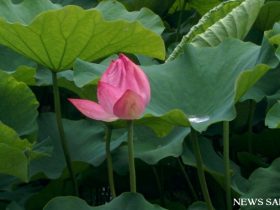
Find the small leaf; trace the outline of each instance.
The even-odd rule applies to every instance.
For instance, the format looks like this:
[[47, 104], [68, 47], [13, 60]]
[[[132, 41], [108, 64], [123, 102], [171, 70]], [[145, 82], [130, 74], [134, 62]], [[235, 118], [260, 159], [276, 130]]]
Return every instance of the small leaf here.
[[268, 112], [265, 119], [265, 123], [268, 127], [273, 129], [274, 128], [280, 128], [280, 102], [278, 101], [277, 103], [272, 106], [272, 107]]
[[154, 32], [160, 35], [163, 31], [164, 30], [164, 26], [162, 21], [158, 15], [156, 15], [150, 10], [146, 8], [141, 8], [141, 10], [140, 11], [136, 11], [128, 12], [124, 6], [120, 3], [117, 1], [109, 0], [105, 0], [107, 1], [102, 1], [94, 8], [97, 10], [101, 11], [103, 16], [105, 20], [110, 20], [110, 21], [119, 19], [129, 21], [129, 22], [138, 21], [144, 26]]
[[142, 26], [140, 23], [135, 21], [130, 23], [122, 20], [110, 21], [105, 21], [99, 11], [95, 10], [85, 10], [76, 6], [67, 6], [61, 9], [44, 12], [39, 15], [28, 25], [6, 22], [4, 19], [0, 20], [0, 43], [56, 72], [71, 68], [76, 58], [80, 58], [89, 61], [96, 60], [118, 52], [135, 53], [141, 54], [162, 59], [165, 57], [165, 50], [163, 41], [160, 36]]
[[35, 85], [36, 83], [35, 79], [36, 69], [32, 67], [26, 66], [18, 66], [15, 71], [13, 71], [7, 72], [11, 75], [18, 81], [21, 82], [23, 82], [28, 85]]
[[36, 119], [38, 114], [37, 110], [38, 106], [38, 103], [35, 96], [28, 86], [22, 82], [18, 82], [11, 76], [7, 74], [0, 70], [0, 96], [1, 100], [0, 107], [0, 121], [1, 121], [15, 130], [21, 136], [28, 135], [34, 133], [37, 129], [37, 124]]
[[275, 50], [273, 46], [269, 43], [268, 38], [269, 37], [264, 37], [261, 50], [260, 55], [259, 57], [264, 59], [269, 58], [270, 61], [269, 64], [273, 69], [269, 71], [266, 75], [259, 80], [253, 87], [249, 89], [245, 95], [241, 98], [241, 101], [246, 101], [244, 100], [252, 99], [256, 101], [257, 102], [261, 101], [264, 97], [273, 97], [279, 89], [279, 82], [280, 72], [279, 70], [280, 66], [278, 66], [279, 62], [275, 54]]

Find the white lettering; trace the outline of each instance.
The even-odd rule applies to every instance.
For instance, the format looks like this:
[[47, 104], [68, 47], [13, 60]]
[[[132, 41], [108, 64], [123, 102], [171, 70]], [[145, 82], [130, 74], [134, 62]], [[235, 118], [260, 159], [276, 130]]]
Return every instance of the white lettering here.
[[269, 207], [272, 203], [271, 198], [267, 198], [266, 201], [266, 205], [269, 205]]
[[267, 199], [261, 198], [234, 198], [233, 201], [233, 206], [241, 206], [239, 207], [246, 206], [264, 206], [262, 205], [271, 206], [280, 206], [280, 198], [265, 198]]
[[256, 203], [257, 205], [258, 199], [256, 199], [250, 198], [252, 199], [248, 199], [248, 202], [250, 206], [254, 205], [255, 207]]
[[233, 201], [233, 206], [237, 206], [236, 205], [240, 206], [240, 199], [238, 199], [234, 198]]
[[279, 204], [277, 200], [278, 199], [273, 199], [272, 205], [274, 206], [278, 206]]

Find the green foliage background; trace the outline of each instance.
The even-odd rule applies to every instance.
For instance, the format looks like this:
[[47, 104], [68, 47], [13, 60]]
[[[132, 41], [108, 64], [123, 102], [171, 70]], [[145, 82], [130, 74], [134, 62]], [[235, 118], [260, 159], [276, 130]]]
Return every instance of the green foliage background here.
[[[207, 182], [215, 209], [220, 210], [226, 209], [225, 198], [225, 183], [223, 157], [222, 122], [230, 120], [230, 151], [232, 179], [230, 188], [234, 198], [269, 198], [280, 197], [280, 145], [279, 141], [280, 113], [279, 97], [280, 83], [280, 1], [248, 0], [232, 0], [228, 1], [214, 0], [77, 0], [1, 0], [0, 5], [0, 193], [0, 209], [7, 210], [110, 210], [159, 210], [163, 209], [178, 210], [202, 210], [207, 209], [202, 196], [196, 170], [197, 164], [189, 136], [191, 128], [199, 132], [199, 141]], [[129, 193], [126, 124], [122, 121], [112, 122], [113, 131], [111, 150], [118, 198], [112, 199], [107, 178], [105, 144], [105, 124], [84, 118], [66, 99], [72, 97], [96, 100], [96, 90], [99, 77], [106, 69], [111, 60], [116, 58], [118, 53], [125, 53], [144, 69], [150, 80], [152, 92], [152, 99], [143, 117], [135, 122], [135, 152], [138, 190], [137, 194]], [[68, 146], [80, 193], [80, 198], [73, 196], [74, 190], [70, 182], [55, 120], [52, 87], [52, 76], [55, 72], [60, 90], [63, 122]], [[240, 209], [279, 209], [279, 207], [248, 207]]]

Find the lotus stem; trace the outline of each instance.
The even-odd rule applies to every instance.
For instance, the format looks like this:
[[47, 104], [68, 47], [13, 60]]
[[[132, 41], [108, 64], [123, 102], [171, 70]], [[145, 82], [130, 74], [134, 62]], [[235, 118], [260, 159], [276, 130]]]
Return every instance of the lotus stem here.
[[67, 167], [73, 186], [74, 192], [76, 196], [80, 196], [79, 195], [78, 185], [74, 175], [71, 158], [68, 148], [65, 136], [62, 120], [61, 111], [60, 95], [57, 78], [57, 74], [56, 72], [52, 72], [53, 91], [54, 101], [55, 110], [57, 126], [60, 138], [60, 142], [62, 146], [63, 152]]
[[226, 198], [227, 210], [232, 210], [232, 205], [231, 186], [231, 171], [230, 167], [229, 148], [229, 123], [228, 121], [224, 121], [223, 124], [223, 146], [224, 144], [223, 153], [224, 157], [225, 179]]
[[128, 124], [128, 153], [129, 167], [130, 185], [130, 191], [134, 193], [138, 192], [137, 191], [136, 186], [136, 174], [134, 158], [134, 151], [133, 134], [134, 136], [133, 127], [133, 121], [131, 120], [129, 120], [127, 124]]
[[161, 182], [161, 180], [159, 174], [158, 174], [156, 166], [151, 166], [155, 177], [156, 182], [160, 197], [160, 202], [162, 206], [165, 206], [165, 202], [164, 198], [163, 189]]
[[208, 210], [214, 210], [209, 193], [206, 181], [204, 169], [203, 164], [203, 160], [201, 154], [200, 148], [196, 131], [193, 129], [191, 129], [191, 133], [190, 136], [192, 143], [195, 156], [197, 164], [197, 170], [200, 184], [204, 199], [206, 203]]
[[197, 195], [192, 184], [188, 174], [186, 170], [185, 169], [184, 164], [183, 166], [182, 162], [180, 158], [176, 159], [178, 160], [178, 163], [183, 174], [189, 188], [192, 194], [193, 198], [197, 201], [199, 200]]
[[108, 177], [110, 190], [113, 198], [117, 197], [116, 196], [116, 194], [114, 182], [114, 176], [113, 169], [112, 158], [110, 149], [110, 145], [112, 133], [112, 129], [111, 126], [107, 125], [106, 125], [105, 142], [106, 146], [106, 151], [107, 167]]

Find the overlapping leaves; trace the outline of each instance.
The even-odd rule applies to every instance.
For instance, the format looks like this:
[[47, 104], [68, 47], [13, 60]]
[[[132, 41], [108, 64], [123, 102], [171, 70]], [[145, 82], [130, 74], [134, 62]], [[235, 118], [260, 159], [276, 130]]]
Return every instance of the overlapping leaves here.
[[[152, 90], [152, 100], [146, 111], [145, 117], [138, 122], [152, 127], [159, 135], [166, 135], [174, 125], [189, 126], [190, 124], [199, 131], [203, 131], [210, 125], [216, 122], [227, 120], [232, 120], [235, 116], [234, 104], [269, 68], [270, 59], [265, 56], [261, 56], [262, 52], [260, 47], [253, 44], [243, 42], [236, 40], [228, 40], [214, 48], [197, 48], [189, 45], [184, 48], [184, 54], [174, 61], [166, 64], [144, 67], [144, 69], [149, 77]], [[96, 74], [96, 65], [88, 64], [88, 71], [91, 71]], [[79, 72], [79, 69], [74, 70]]]
[[32, 146], [27, 140], [22, 140], [19, 136], [28, 136], [33, 134], [36, 132], [37, 126], [36, 120], [38, 103], [34, 95], [27, 85], [21, 82], [17, 82], [12, 76], [0, 71], [0, 96], [1, 98], [0, 109], [0, 160], [1, 164], [0, 169], [0, 173], [16, 176], [27, 182], [28, 176], [28, 167], [29, 157], [28, 156]]
[[175, 58], [177, 54], [181, 53], [183, 45], [187, 43], [191, 43], [196, 46], [204, 47], [211, 46], [216, 46], [224, 40], [228, 38], [233, 38], [244, 39], [247, 34], [251, 28], [265, 0], [244, 0], [246, 1], [238, 0], [234, 0], [232, 1], [227, 1], [220, 4], [205, 14], [196, 25], [194, 25], [186, 35], [182, 39], [180, 43], [166, 61], [170, 61]]

